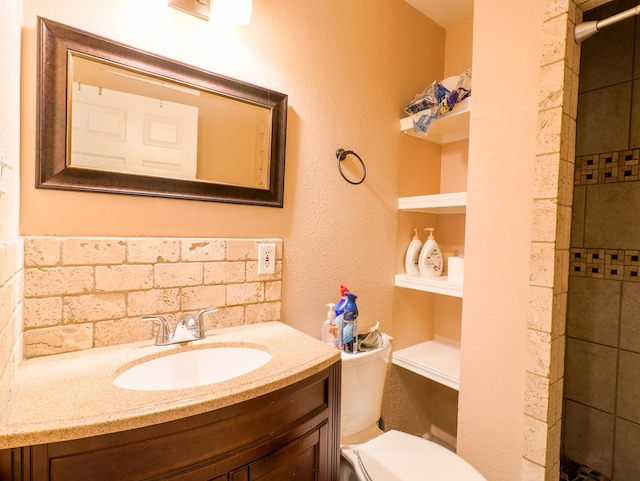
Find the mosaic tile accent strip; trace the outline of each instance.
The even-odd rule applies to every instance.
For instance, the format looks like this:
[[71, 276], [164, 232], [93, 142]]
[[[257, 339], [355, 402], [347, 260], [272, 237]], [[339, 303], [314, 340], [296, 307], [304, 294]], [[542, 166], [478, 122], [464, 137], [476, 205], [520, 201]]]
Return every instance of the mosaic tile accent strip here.
[[639, 172], [640, 156], [640, 149], [635, 149], [581, 156], [576, 158], [574, 185], [586, 185], [623, 182], [636, 181], [640, 180]]
[[561, 463], [560, 481], [612, 481], [608, 477], [586, 466], [581, 465], [566, 458], [564, 458]]
[[640, 251], [636, 250], [600, 249], [578, 248], [570, 248], [570, 275], [584, 277], [616, 280], [636, 282], [640, 282]]

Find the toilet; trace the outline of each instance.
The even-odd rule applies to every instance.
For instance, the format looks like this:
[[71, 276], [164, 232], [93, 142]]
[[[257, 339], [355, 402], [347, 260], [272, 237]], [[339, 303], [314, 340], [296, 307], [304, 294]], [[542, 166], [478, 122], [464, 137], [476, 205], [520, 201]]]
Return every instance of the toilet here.
[[377, 426], [381, 413], [382, 398], [388, 362], [390, 357], [391, 347], [390, 343], [383, 347], [370, 351], [353, 354], [342, 352], [341, 432], [341, 450], [340, 481], [488, 481], [479, 472], [463, 459], [447, 449], [435, 443], [413, 435], [394, 430], [384, 432]]

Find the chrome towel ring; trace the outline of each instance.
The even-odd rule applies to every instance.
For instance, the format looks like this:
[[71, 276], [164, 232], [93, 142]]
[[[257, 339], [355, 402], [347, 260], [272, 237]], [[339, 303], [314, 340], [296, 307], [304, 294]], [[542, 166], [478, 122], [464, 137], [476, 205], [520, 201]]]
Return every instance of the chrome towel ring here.
[[[336, 156], [338, 160], [338, 169], [340, 174], [344, 180], [353, 185], [357, 185], [362, 183], [366, 177], [366, 167], [362, 159], [355, 152], [350, 150], [338, 149], [336, 152]], [[351, 180], [344, 174], [341, 163], [348, 155], [352, 155], [356, 157], [359, 161], [362, 168], [362, 177], [360, 180], [356, 181]]]

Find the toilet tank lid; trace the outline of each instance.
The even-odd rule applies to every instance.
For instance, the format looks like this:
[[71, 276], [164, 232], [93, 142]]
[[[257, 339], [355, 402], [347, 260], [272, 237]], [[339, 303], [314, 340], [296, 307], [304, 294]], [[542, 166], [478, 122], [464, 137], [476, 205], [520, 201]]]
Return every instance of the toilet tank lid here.
[[418, 479], [427, 479], [431, 481], [487, 481], [479, 472], [463, 459], [447, 449], [433, 442], [408, 434], [399, 431], [391, 430], [359, 446], [356, 450], [360, 462], [372, 481], [414, 481]]

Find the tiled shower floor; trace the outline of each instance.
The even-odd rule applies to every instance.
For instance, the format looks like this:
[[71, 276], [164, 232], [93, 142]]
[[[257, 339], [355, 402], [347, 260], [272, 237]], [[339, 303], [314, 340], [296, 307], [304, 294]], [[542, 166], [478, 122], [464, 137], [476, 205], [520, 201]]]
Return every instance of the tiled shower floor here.
[[581, 465], [566, 458], [562, 460], [561, 466], [560, 481], [613, 481], [606, 476], [586, 466]]

